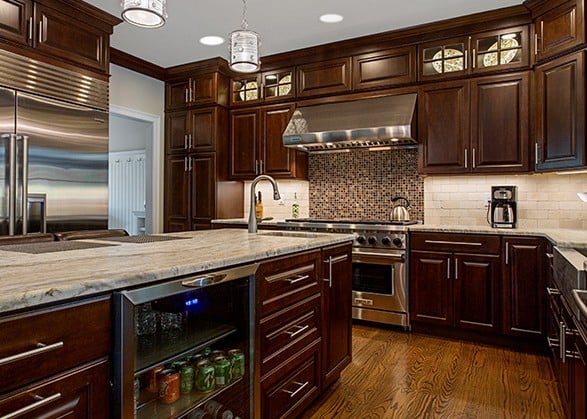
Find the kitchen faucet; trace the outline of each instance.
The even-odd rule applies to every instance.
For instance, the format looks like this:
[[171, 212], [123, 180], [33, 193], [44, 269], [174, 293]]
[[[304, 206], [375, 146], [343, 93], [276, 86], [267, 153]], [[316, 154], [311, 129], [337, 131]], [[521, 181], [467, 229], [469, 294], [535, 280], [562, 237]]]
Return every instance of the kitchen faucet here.
[[250, 190], [250, 208], [248, 224], [248, 233], [257, 233], [257, 220], [255, 212], [255, 188], [258, 183], [263, 180], [267, 180], [272, 184], [273, 190], [273, 199], [276, 200], [282, 199], [281, 198], [276, 181], [271, 177], [267, 175], [258, 175], [252, 182]]

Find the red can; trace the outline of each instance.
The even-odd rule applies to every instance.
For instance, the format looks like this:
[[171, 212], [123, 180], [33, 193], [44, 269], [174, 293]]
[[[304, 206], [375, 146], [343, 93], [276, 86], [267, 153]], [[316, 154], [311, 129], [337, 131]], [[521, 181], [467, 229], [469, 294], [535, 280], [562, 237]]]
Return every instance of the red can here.
[[180, 398], [180, 374], [176, 371], [172, 369], [167, 369], [162, 371], [158, 374], [159, 392], [159, 399], [164, 403], [172, 403], [176, 401]]
[[154, 393], [158, 393], [159, 390], [158, 379], [157, 375], [162, 371], [165, 369], [163, 365], [160, 365], [155, 367], [148, 371], [147, 380], [148, 380], [147, 384], [147, 388], [149, 392]]

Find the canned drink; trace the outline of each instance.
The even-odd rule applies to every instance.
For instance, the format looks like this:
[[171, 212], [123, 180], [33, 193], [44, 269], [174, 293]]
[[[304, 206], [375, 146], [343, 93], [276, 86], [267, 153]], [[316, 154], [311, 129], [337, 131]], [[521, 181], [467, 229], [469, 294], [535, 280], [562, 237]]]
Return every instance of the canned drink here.
[[197, 409], [190, 413], [187, 417], [189, 419], [211, 419], [213, 418], [206, 410], [201, 408], [197, 408]]
[[211, 358], [213, 359], [218, 356], [226, 356], [225, 352], [221, 350], [213, 350], [210, 355]]
[[208, 392], [214, 390], [215, 380], [215, 369], [213, 365], [207, 360], [203, 360], [198, 362], [196, 368], [195, 381], [195, 385], [198, 390], [204, 392]]
[[195, 367], [199, 361], [204, 360], [205, 358], [203, 354], [198, 353], [190, 356], [187, 358], [187, 362]]
[[218, 356], [214, 361], [214, 371], [215, 381], [217, 386], [224, 386], [230, 383], [231, 379], [231, 364], [229, 360], [224, 356]]
[[233, 349], [228, 351], [229, 358], [231, 365], [232, 378], [235, 379], [243, 377], [245, 373], [245, 355], [238, 349]]
[[230, 409], [215, 400], [208, 400], [204, 405], [204, 409], [208, 412], [213, 419], [233, 419], [234, 415]]
[[180, 374], [172, 369], [167, 369], [162, 371], [158, 374], [159, 382], [159, 399], [164, 403], [172, 403], [178, 400], [180, 396]]
[[201, 353], [204, 357], [208, 357], [211, 353], [212, 351], [210, 347], [208, 347], [204, 348], [201, 352]]
[[180, 391], [183, 395], [191, 392], [193, 388], [194, 380], [194, 368], [189, 364], [185, 363], [181, 368], [180, 373]]
[[147, 378], [148, 381], [147, 390], [152, 393], [158, 393], [159, 389], [158, 383], [158, 379], [157, 375], [166, 368], [162, 365], [160, 365], [155, 367], [148, 371]]
[[170, 368], [175, 370], [179, 372], [181, 369], [186, 363], [185, 361], [175, 361], [171, 363]]

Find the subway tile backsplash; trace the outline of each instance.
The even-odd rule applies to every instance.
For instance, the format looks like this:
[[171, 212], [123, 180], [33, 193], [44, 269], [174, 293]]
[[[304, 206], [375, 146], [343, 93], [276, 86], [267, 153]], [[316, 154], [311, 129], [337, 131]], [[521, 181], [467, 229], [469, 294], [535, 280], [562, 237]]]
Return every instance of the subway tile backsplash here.
[[346, 218], [376, 220], [389, 220], [392, 205], [390, 200], [397, 194], [409, 199], [411, 204], [410, 213], [411, 219], [424, 220], [424, 182], [422, 177], [417, 174], [417, 149], [397, 149], [382, 151], [370, 151], [361, 149], [343, 153], [309, 154], [309, 187], [310, 217], [319, 218]]

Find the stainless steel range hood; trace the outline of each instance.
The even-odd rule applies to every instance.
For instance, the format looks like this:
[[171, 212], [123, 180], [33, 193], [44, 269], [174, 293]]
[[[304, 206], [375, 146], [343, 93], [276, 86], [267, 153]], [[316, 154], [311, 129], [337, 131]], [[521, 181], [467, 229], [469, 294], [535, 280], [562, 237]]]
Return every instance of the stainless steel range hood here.
[[301, 107], [296, 109], [283, 135], [283, 143], [286, 147], [290, 147], [309, 152], [332, 152], [346, 150], [353, 148], [389, 147], [417, 147], [417, 140], [413, 138], [412, 130], [415, 125], [415, 117], [416, 94], [406, 94], [351, 101], [347, 102]]

